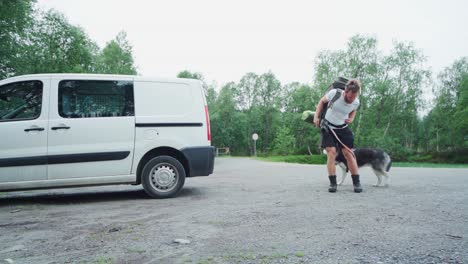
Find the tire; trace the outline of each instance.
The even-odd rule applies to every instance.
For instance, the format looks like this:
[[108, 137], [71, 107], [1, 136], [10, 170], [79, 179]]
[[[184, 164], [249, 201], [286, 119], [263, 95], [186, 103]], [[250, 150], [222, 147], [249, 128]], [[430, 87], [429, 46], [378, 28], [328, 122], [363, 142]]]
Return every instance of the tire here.
[[146, 163], [142, 171], [141, 179], [143, 187], [146, 193], [153, 198], [166, 198], [175, 197], [180, 191], [184, 185], [186, 174], [183, 165], [176, 159], [170, 156], [157, 156]]

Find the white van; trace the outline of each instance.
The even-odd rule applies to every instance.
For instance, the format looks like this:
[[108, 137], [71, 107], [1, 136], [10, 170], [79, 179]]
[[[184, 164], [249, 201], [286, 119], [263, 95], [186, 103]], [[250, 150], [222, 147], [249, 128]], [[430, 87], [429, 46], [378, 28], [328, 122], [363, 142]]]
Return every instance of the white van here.
[[189, 79], [159, 79], [120, 75], [70, 74], [35, 74], [0, 80], [0, 191], [7, 191], [118, 184], [142, 184], [147, 194], [156, 198], [173, 197], [182, 189], [186, 177], [207, 176], [214, 171], [214, 149], [211, 145], [210, 122], [204, 90], [200, 81]]

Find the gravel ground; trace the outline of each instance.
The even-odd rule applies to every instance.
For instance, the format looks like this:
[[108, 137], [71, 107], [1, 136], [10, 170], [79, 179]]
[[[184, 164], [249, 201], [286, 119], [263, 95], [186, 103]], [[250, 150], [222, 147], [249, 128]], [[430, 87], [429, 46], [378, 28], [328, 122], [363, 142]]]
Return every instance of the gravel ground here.
[[214, 175], [187, 179], [185, 187], [177, 198], [161, 200], [149, 199], [140, 186], [115, 186], [0, 193], [0, 263], [468, 263], [468, 169], [392, 168], [391, 186], [387, 188], [371, 187], [377, 179], [369, 168], [361, 169], [364, 192], [359, 194], [353, 193], [350, 176], [336, 194], [329, 193], [325, 166], [262, 162], [246, 158], [220, 158], [216, 160]]

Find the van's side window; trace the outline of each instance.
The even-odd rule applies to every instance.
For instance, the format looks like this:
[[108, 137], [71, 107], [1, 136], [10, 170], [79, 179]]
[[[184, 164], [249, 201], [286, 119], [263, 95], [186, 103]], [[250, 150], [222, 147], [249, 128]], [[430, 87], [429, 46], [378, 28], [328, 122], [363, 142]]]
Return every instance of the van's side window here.
[[41, 81], [23, 81], [0, 86], [0, 122], [9, 121], [31, 120], [36, 119], [40, 116], [41, 112], [42, 103], [43, 85]]
[[134, 105], [133, 82], [127, 81], [105, 81], [83, 80], [64, 80], [59, 83], [59, 98], [58, 107], [60, 116], [66, 118], [84, 118], [107, 117], [134, 116]]

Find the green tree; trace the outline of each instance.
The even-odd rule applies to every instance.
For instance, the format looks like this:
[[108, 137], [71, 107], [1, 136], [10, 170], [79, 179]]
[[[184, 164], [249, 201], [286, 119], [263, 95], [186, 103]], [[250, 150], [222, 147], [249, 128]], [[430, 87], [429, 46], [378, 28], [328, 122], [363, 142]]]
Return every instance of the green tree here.
[[369, 96], [372, 92], [367, 87], [374, 87], [374, 82], [378, 79], [376, 75], [381, 56], [377, 48], [377, 41], [375, 38], [355, 35], [348, 41], [346, 50], [332, 51], [326, 51], [320, 52], [316, 58], [315, 63], [316, 72], [315, 73], [315, 88], [322, 92], [322, 96], [330, 84], [336, 77], [340, 76], [359, 79], [363, 86], [360, 97], [361, 107], [357, 113], [352, 128], [354, 129], [356, 141], [359, 142], [361, 135], [361, 124], [368, 108], [367, 107], [367, 101]]
[[210, 114], [211, 120], [211, 124], [213, 139], [213, 145], [221, 147], [229, 147], [233, 148], [236, 144], [236, 139], [243, 134], [237, 129], [236, 129], [239, 124], [239, 120], [237, 120], [236, 109], [236, 103], [233, 96], [235, 88], [235, 84], [232, 82], [227, 84], [222, 87], [216, 101], [216, 106]]
[[44, 12], [34, 8], [35, 1], [21, 0], [10, 1], [0, 0], [0, 78], [16, 75], [36, 73], [103, 73], [126, 74], [136, 74], [131, 47], [124, 32], [119, 33], [115, 39], [107, 43], [106, 47], [100, 51], [99, 47], [89, 38], [82, 28], [69, 23], [66, 17], [57, 11], [51, 10]]
[[18, 58], [20, 55], [25, 44], [25, 40], [27, 33], [27, 29], [31, 27], [33, 23], [33, 9], [35, 1], [31, 0], [0, 0], [0, 80], [15, 74], [18, 66]]
[[319, 143], [320, 143], [319, 130], [312, 125], [301, 120], [302, 112], [306, 110], [315, 110], [316, 104], [323, 95], [321, 93], [318, 89], [314, 89], [310, 86], [306, 84], [301, 84], [296, 82], [288, 84], [283, 87], [284, 95], [283, 103], [284, 102], [281, 121], [281, 126], [289, 127], [295, 139], [294, 148], [297, 154], [317, 153], [320, 152], [320, 148]]
[[195, 72], [191, 72], [187, 70], [183, 70], [185, 71], [182, 71], [177, 74], [177, 78], [196, 79], [202, 81], [203, 88], [205, 92], [206, 96], [208, 93], [209, 87], [206, 82], [204, 77], [201, 73]]
[[363, 119], [364, 123], [374, 126], [369, 130], [368, 125], [362, 131], [362, 135], [358, 144], [366, 143], [372, 146], [376, 146], [383, 148], [392, 153], [395, 158], [404, 158], [418, 149], [418, 141], [416, 136], [420, 127], [419, 123], [418, 112], [422, 110], [424, 99], [422, 87], [430, 83], [430, 71], [424, 66], [425, 58], [421, 51], [415, 48], [412, 43], [395, 42], [390, 54], [379, 58], [377, 67], [377, 71], [372, 85], [365, 88], [369, 93], [365, 98], [366, 115]]
[[468, 58], [466, 57], [454, 62], [452, 66], [448, 67], [438, 75], [439, 83], [435, 90], [436, 98], [434, 107], [426, 117], [424, 121], [428, 135], [429, 148], [437, 151], [437, 152], [456, 149], [462, 147], [466, 147], [466, 139], [468, 132], [467, 98], [468, 88]]
[[362, 90], [360, 98], [361, 105], [357, 113], [355, 120], [351, 126], [355, 134], [355, 142], [357, 146], [380, 147], [397, 155], [403, 156], [406, 152], [417, 148], [417, 142], [416, 135], [419, 128], [419, 120], [417, 114], [423, 105], [422, 87], [430, 82], [430, 73], [424, 66], [425, 58], [419, 50], [411, 43], [394, 42], [394, 47], [389, 55], [384, 55], [377, 48], [377, 39], [356, 35], [350, 39], [346, 49], [342, 51], [324, 51], [317, 56], [314, 88], [320, 91], [324, 91], [335, 77], [340, 76], [360, 79], [362, 86]]
[[257, 104], [256, 97], [258, 93], [258, 80], [259, 76], [255, 73], [249, 72], [243, 76], [237, 86], [235, 95], [238, 107], [242, 110], [249, 110]]
[[94, 72], [94, 59], [98, 49], [97, 45], [89, 39], [83, 30], [79, 27], [71, 25], [63, 15], [52, 10], [45, 13], [42, 18], [35, 22], [34, 26], [30, 30], [28, 40], [21, 53], [21, 60], [15, 74], [40, 73], [59, 73], [70, 72], [75, 73], [90, 72]]
[[258, 80], [259, 76], [255, 73], [249, 72], [244, 75], [236, 86], [235, 94], [234, 94], [237, 106], [237, 108], [242, 112], [245, 117], [245, 123], [250, 124], [243, 127], [243, 141], [247, 149], [246, 153], [253, 153], [253, 146], [251, 138], [252, 133], [259, 131], [258, 123], [258, 119], [256, 115], [257, 111], [254, 111], [254, 109], [257, 105], [257, 100], [256, 96], [258, 93]]
[[263, 74], [257, 78], [257, 93], [256, 100], [258, 103], [258, 108], [261, 122], [260, 127], [262, 133], [259, 134], [260, 138], [258, 142], [260, 144], [262, 152], [271, 150], [271, 144], [277, 128], [279, 124], [281, 103], [281, 83], [271, 71]]
[[455, 109], [454, 120], [454, 128], [458, 137], [460, 141], [460, 146], [463, 146], [464, 148], [468, 148], [468, 72], [463, 74], [463, 75], [460, 81], [460, 91]]
[[125, 32], [119, 32], [115, 39], [109, 41], [99, 54], [97, 57], [97, 60], [95, 72], [99, 73], [116, 74], [125, 74], [134, 75], [137, 73], [136, 69], [134, 65], [134, 61], [132, 53], [132, 47], [127, 39], [127, 36]]
[[215, 87], [212, 86], [207, 89], [206, 100], [207, 98], [207, 104], [211, 112], [215, 110], [216, 102], [218, 95], [217, 91], [216, 93]]
[[195, 79], [199, 80], [204, 81], [204, 78], [202, 74], [197, 72], [191, 72], [187, 70], [186, 70], [179, 72], [177, 75], [178, 78]]
[[293, 153], [294, 151], [294, 145], [295, 139], [291, 132], [291, 130], [287, 127], [283, 127], [279, 129], [273, 142], [273, 153], [283, 155], [288, 155]]

